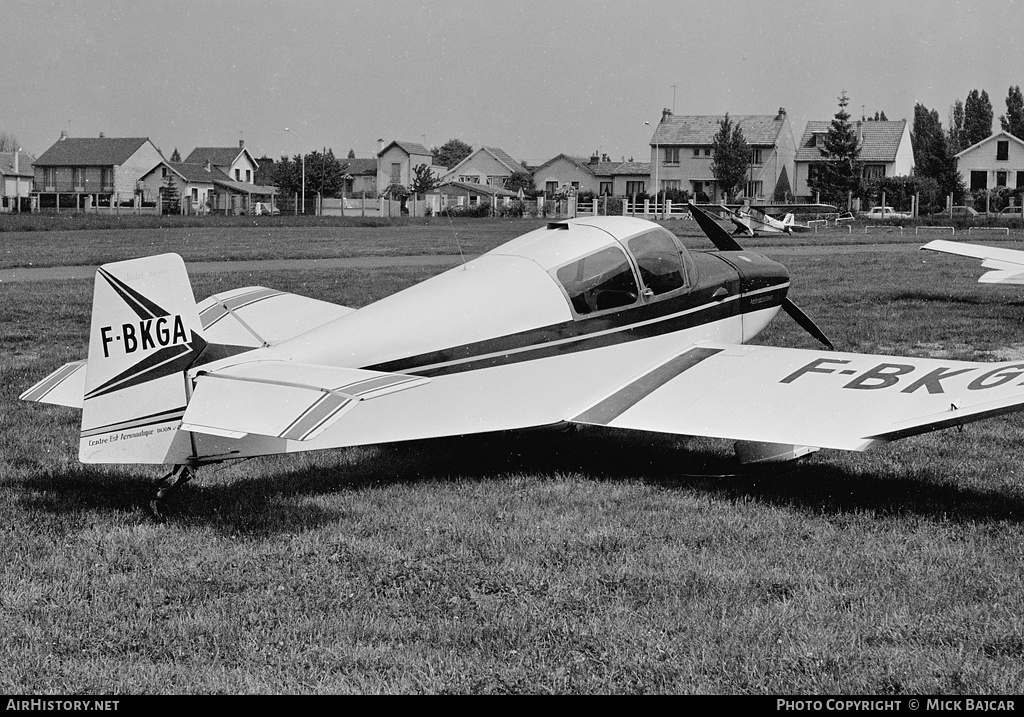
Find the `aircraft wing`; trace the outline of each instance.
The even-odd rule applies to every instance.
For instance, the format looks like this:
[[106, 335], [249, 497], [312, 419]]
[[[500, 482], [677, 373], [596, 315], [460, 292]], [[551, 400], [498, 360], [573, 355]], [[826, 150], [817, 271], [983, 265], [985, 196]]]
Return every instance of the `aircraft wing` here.
[[879, 444], [1004, 413], [1024, 410], [1024, 362], [984, 363], [818, 351], [750, 345], [700, 344], [625, 384], [569, 420], [574, 423], [731, 439], [747, 442], [863, 451]]
[[1024, 284], [1024, 251], [943, 240], [934, 240], [921, 247], [922, 249], [982, 259], [982, 267], [992, 270], [979, 277], [979, 283], [991, 283]]
[[350, 308], [294, 294], [257, 286], [236, 289], [211, 296], [197, 304], [206, 340], [215, 343], [257, 347], [274, 344], [322, 325], [354, 310]]

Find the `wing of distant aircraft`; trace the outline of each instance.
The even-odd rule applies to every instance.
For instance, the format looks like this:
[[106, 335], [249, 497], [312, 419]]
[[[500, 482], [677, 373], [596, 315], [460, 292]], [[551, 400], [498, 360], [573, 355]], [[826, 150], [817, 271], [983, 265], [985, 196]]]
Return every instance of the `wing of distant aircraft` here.
[[979, 277], [979, 283], [1024, 284], [1024, 251], [944, 240], [934, 240], [921, 247], [922, 249], [982, 259], [982, 267], [991, 270]]
[[170, 254], [103, 265], [96, 274], [87, 360], [65, 365], [24, 393], [22, 399], [82, 406], [79, 458], [84, 462], [173, 464], [158, 496], [202, 465], [262, 455], [576, 423], [732, 439], [742, 460], [789, 460], [822, 447], [855, 450], [1024, 408], [1024, 363], [964, 362], [748, 345], [779, 311], [784, 311], [830, 350], [829, 338], [787, 296], [790, 280], [783, 265], [744, 248], [710, 216], [692, 204], [689, 209], [718, 250], [690, 254], [672, 233], [655, 223], [629, 217], [599, 217], [550, 222], [471, 261], [357, 310], [255, 286], [219, 294], [196, 305], [182, 259]]

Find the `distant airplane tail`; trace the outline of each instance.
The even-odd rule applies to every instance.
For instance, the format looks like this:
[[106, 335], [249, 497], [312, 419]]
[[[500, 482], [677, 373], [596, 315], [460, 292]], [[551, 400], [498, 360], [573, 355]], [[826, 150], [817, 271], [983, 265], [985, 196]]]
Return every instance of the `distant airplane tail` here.
[[207, 346], [184, 262], [177, 254], [167, 254], [102, 265], [98, 270], [95, 281], [88, 359], [85, 372], [80, 458], [85, 463], [185, 463], [192, 452], [190, 435], [178, 430], [191, 392], [184, 373]]
[[787, 213], [783, 219], [783, 224], [787, 226], [793, 226], [795, 223], [795, 218], [793, 213]]

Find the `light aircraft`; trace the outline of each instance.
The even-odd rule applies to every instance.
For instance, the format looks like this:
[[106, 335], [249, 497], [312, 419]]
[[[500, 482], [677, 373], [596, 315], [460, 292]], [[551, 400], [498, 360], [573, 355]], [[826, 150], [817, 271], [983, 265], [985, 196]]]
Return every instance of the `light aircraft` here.
[[[723, 204], [719, 205], [728, 215], [729, 220], [736, 226], [735, 234], [745, 234], [752, 237], [762, 234], [803, 232], [811, 230], [809, 226], [796, 223], [795, 212], [811, 212], [817, 214], [833, 214], [837, 211], [835, 206], [820, 204], [784, 204], [762, 205], [755, 207], [746, 202], [742, 207], [733, 208]], [[776, 214], [782, 214], [782, 219], [777, 218]]]
[[[690, 253], [672, 233], [656, 223], [629, 217], [597, 217], [551, 222], [459, 266], [357, 310], [259, 286], [234, 289], [195, 303], [184, 263], [175, 253], [105, 264], [96, 271], [87, 360], [68, 363], [26, 391], [20, 398], [82, 408], [78, 458], [85, 463], [165, 464], [174, 467], [159, 480], [153, 511], [168, 491], [190, 479], [197, 467], [256, 456], [496, 431], [579, 424], [731, 439], [741, 461], [793, 460], [823, 447], [857, 451], [918, 434], [1024, 408], [1024, 362], [980, 363], [835, 352], [826, 336], [787, 296], [791, 281], [784, 265], [743, 248], [711, 217], [691, 204], [690, 210], [718, 250]], [[747, 345], [783, 309], [828, 349], [816, 350]]]
[[990, 270], [979, 278], [979, 283], [1024, 284], [1024, 251], [1011, 249], [992, 247], [975, 244], [942, 240], [935, 240], [923, 245], [921, 249], [982, 259], [982, 266]]
[[781, 221], [759, 209], [746, 204], [736, 210], [722, 203], [721, 208], [728, 214], [728, 218], [736, 227], [735, 234], [744, 233], [751, 237], [767, 233], [792, 233], [792, 228], [795, 223], [794, 215], [788, 212]]

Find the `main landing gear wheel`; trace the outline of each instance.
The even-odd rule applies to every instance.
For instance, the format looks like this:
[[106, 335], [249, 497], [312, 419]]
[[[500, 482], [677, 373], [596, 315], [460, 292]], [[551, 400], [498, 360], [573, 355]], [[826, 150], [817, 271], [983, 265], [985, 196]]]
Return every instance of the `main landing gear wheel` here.
[[169, 473], [157, 481], [157, 485], [158, 489], [155, 497], [150, 504], [150, 508], [153, 515], [157, 520], [163, 520], [164, 516], [160, 511], [159, 506], [159, 502], [167, 495], [192, 479], [195, 475], [195, 470], [190, 466], [183, 464], [176, 465]]

